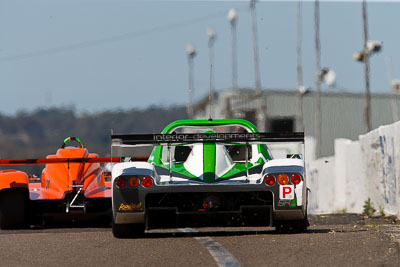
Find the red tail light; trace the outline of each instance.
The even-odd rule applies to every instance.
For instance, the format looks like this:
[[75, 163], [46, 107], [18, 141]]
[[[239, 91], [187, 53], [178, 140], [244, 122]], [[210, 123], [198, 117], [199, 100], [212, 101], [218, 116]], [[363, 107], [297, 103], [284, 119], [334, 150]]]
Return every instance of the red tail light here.
[[292, 174], [291, 176], [291, 180], [292, 184], [296, 185], [300, 183], [301, 181], [302, 180], [300, 175], [298, 174]]
[[275, 176], [271, 174], [269, 174], [265, 176], [264, 181], [267, 185], [271, 186], [275, 184], [276, 180]]
[[115, 179], [115, 184], [118, 188], [122, 188], [126, 186], [126, 182], [125, 178], [121, 177], [119, 177]]
[[147, 176], [145, 176], [144, 178], [143, 176], [142, 183], [143, 187], [148, 188], [152, 186], [153, 182], [152, 178]]
[[288, 176], [285, 174], [279, 174], [277, 179], [279, 184], [281, 185], [285, 185], [288, 184], [289, 180]]
[[139, 178], [135, 176], [133, 176], [129, 178], [129, 185], [130, 187], [137, 188], [139, 186], [140, 182]]

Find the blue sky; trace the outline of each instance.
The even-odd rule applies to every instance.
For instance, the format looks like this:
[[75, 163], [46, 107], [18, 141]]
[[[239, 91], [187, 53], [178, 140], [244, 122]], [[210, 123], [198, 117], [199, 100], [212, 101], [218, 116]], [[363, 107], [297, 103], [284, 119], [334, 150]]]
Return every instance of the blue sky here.
[[[215, 90], [223, 90], [231, 87], [231, 47], [230, 26], [226, 18], [230, 7], [239, 10], [238, 31], [238, 82], [240, 87], [255, 87], [254, 77], [250, 10], [248, 1], [166, 1], [79, 0], [66, 1], [38, 0], [34, 1], [0, 0], [0, 67], [1, 113], [12, 114], [20, 110], [30, 111], [40, 107], [62, 106], [75, 107], [77, 111], [95, 112], [113, 109], [145, 108], [151, 105], [167, 106], [186, 103], [188, 99], [188, 67], [185, 49], [187, 43], [193, 43], [197, 52], [194, 63], [195, 100], [207, 96], [209, 84], [209, 72], [206, 28], [211, 27], [218, 33], [215, 45]], [[320, 1], [321, 67], [330, 67], [336, 72], [338, 89], [328, 89], [340, 91], [364, 92], [364, 80], [363, 65], [352, 60], [352, 54], [362, 49], [362, 37], [361, 1]], [[262, 87], [266, 89], [296, 89], [296, 1], [259, 1], [257, 5], [257, 16]], [[400, 38], [398, 32], [398, 15], [400, 11], [400, 3], [396, 1], [384, 2], [369, 2], [368, 7], [369, 40], [383, 40], [383, 51], [371, 58], [371, 92], [376, 93], [390, 93], [385, 58], [391, 57], [394, 78], [400, 78]], [[303, 69], [305, 86], [314, 88], [314, 3], [306, 0], [303, 4]]]

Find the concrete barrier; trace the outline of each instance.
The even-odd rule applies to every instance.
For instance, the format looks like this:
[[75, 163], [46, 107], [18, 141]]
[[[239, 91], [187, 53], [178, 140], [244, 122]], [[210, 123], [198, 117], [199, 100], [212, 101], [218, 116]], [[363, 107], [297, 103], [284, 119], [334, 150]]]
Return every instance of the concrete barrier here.
[[399, 191], [399, 185], [400, 143], [400, 122], [386, 126], [382, 126], [375, 130], [365, 135], [360, 136], [360, 141], [363, 159], [365, 163], [366, 183], [366, 197], [370, 198], [375, 208], [389, 215], [400, 215], [399, 200], [400, 196]]
[[[307, 184], [311, 191], [310, 195], [309, 210], [309, 214], [318, 214], [342, 212], [363, 213], [365, 203], [369, 198], [377, 213], [383, 213], [387, 215], [394, 215], [400, 217], [400, 121], [393, 124], [381, 127], [359, 137], [359, 140], [353, 141], [345, 139], [339, 139], [335, 140], [335, 155], [329, 158], [311, 159], [306, 158]], [[311, 146], [306, 144], [306, 148], [311, 149]]]
[[310, 190], [309, 193], [309, 197], [308, 212], [311, 214], [321, 214], [332, 213], [332, 208], [334, 204], [334, 195], [333, 193], [334, 179], [332, 179], [334, 176], [334, 165], [335, 167], [334, 157], [330, 157], [328, 158], [321, 158], [317, 160], [306, 162], [307, 182], [307, 186]]

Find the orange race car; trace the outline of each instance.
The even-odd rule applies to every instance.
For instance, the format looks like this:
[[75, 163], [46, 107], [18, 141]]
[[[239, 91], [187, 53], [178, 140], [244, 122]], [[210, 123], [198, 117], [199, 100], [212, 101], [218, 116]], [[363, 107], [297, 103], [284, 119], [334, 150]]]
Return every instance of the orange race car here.
[[[30, 178], [27, 173], [12, 169], [0, 171], [0, 229], [22, 228], [37, 224], [42, 225], [44, 221], [57, 219], [78, 220], [86, 220], [90, 218], [98, 218], [105, 215], [106, 220], [111, 219], [111, 181], [106, 181], [104, 169], [99, 163], [114, 162], [119, 162], [120, 158], [100, 158], [97, 154], [88, 152], [79, 138], [75, 137], [68, 137], [54, 155], [49, 155], [44, 159], [24, 159], [0, 160], [0, 165], [46, 164], [40, 179]], [[79, 147], [66, 146], [71, 140], [79, 143]]]

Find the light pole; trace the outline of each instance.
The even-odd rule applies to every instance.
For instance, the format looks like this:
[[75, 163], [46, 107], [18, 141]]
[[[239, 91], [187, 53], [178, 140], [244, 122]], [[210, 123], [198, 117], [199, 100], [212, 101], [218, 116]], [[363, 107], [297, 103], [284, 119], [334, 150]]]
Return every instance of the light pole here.
[[194, 89], [193, 67], [193, 60], [196, 55], [196, 53], [195, 49], [193, 45], [189, 43], [186, 47], [186, 51], [188, 60], [188, 84], [189, 96], [189, 100], [187, 108], [187, 112], [189, 119], [193, 119], [194, 117], [193, 101]]
[[302, 44], [301, 46], [302, 40], [302, 0], [298, 0], [297, 7], [296, 39], [297, 45], [296, 43], [297, 65], [297, 88], [298, 92], [297, 115], [297, 128], [296, 126], [297, 131], [303, 131], [304, 126], [303, 123], [303, 93], [304, 89], [303, 82], [302, 59]]
[[236, 25], [238, 17], [238, 11], [233, 8], [229, 10], [229, 12], [227, 18], [230, 23], [231, 27], [232, 43], [232, 90], [236, 90], [238, 88], [237, 83], [237, 40]]
[[[368, 131], [371, 131], [372, 129], [370, 118], [371, 116], [371, 104], [370, 87], [369, 68], [370, 70], [369, 64], [369, 60], [370, 56], [377, 52], [381, 50], [383, 45], [381, 41], [366, 41], [364, 40], [365, 44], [364, 45], [364, 49], [361, 51], [353, 54], [353, 59], [357, 61], [365, 63], [364, 64], [365, 82], [366, 94], [365, 92], [366, 98], [365, 117], [365, 121], [367, 128]], [[366, 38], [366, 30], [364, 27], [364, 39]]]
[[387, 57], [386, 60], [387, 69], [389, 82], [390, 84], [393, 96], [392, 99], [392, 114], [393, 122], [395, 122], [399, 120], [398, 115], [397, 102], [396, 95], [400, 93], [400, 80], [392, 78], [392, 72], [391, 61], [389, 57]]
[[370, 91], [369, 70], [369, 57], [368, 53], [365, 53], [367, 46], [368, 38], [367, 23], [366, 4], [366, 0], [363, 0], [362, 11], [363, 24], [364, 40], [364, 62], [365, 80], [366, 98], [365, 119], [367, 127], [368, 132], [372, 130], [371, 121], [370, 122], [371, 110], [371, 100]]
[[397, 96], [400, 95], [400, 80], [396, 79], [393, 79], [391, 82], [392, 91], [393, 95], [392, 100], [392, 111], [394, 123], [395, 122], [399, 120], [398, 114], [397, 103]]
[[216, 32], [211, 28], [207, 28], [206, 31], [206, 33], [208, 37], [208, 46], [209, 58], [209, 62], [210, 68], [214, 63], [214, 44], [216, 36]]
[[316, 97], [315, 102], [316, 100], [315, 118], [314, 133], [316, 140], [316, 157], [319, 158], [321, 150], [321, 81], [320, 58], [320, 49], [319, 26], [320, 19], [319, 6], [319, 1], [315, 0], [314, 10], [315, 34], [315, 73], [316, 79], [315, 77], [316, 89]]
[[250, 0], [250, 5], [252, 21], [253, 42], [253, 52], [254, 60], [255, 80], [257, 92], [261, 93], [261, 83], [259, 62], [258, 43], [257, 25], [256, 10], [255, 6], [256, 4], [256, 0]]
[[209, 95], [210, 115], [210, 120], [212, 117], [212, 113], [211, 115], [213, 101], [214, 87], [214, 76], [213, 72], [214, 64], [214, 44], [216, 36], [216, 32], [211, 28], [207, 28], [206, 31], [206, 33], [208, 37], [208, 49], [209, 55], [210, 75], [210, 90]]
[[366, 4], [366, 0], [363, 0], [362, 9], [363, 31], [364, 43], [364, 47], [362, 51], [357, 53], [353, 54], [353, 58], [357, 61], [364, 62], [365, 84], [365, 96], [366, 100], [365, 115], [365, 121], [367, 128], [368, 132], [372, 130], [371, 121], [371, 106], [370, 83], [370, 79], [369, 75], [370, 69], [369, 58], [372, 54], [381, 50], [382, 46], [382, 42], [378, 41], [368, 41], [367, 15]]
[[321, 52], [320, 43], [320, 17], [319, 2], [320, 1], [316, 0], [314, 8], [315, 36], [315, 81], [316, 85], [315, 112], [315, 117], [314, 134], [316, 141], [316, 158], [320, 158], [321, 150], [322, 115], [321, 104], [321, 82], [324, 81], [328, 86], [333, 85], [335, 80], [336, 74], [332, 70], [328, 68], [323, 68], [321, 71], [320, 62], [320, 56]]
[[250, 0], [250, 6], [252, 21], [253, 45], [254, 68], [255, 74], [255, 80], [256, 92], [255, 97], [258, 101], [257, 122], [258, 129], [261, 131], [265, 131], [266, 125], [266, 110], [267, 108], [265, 98], [262, 97], [261, 90], [262, 87], [261, 82], [261, 78], [259, 62], [258, 39], [257, 25], [256, 8], [256, 0]]

